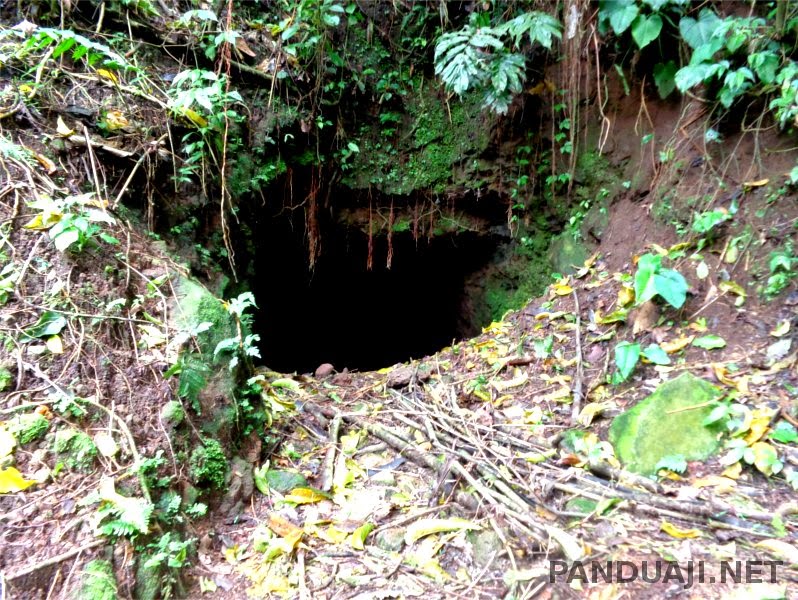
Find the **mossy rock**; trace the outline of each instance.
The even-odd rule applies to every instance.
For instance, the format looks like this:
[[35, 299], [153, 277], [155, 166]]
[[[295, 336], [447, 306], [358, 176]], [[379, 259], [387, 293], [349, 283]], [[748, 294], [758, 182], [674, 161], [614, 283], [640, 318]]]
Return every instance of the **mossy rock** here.
[[615, 449], [616, 457], [632, 472], [652, 476], [656, 474], [656, 466], [662, 458], [681, 454], [688, 461], [705, 460], [717, 452], [720, 445], [718, 428], [704, 426], [703, 422], [713, 409], [713, 402], [722, 396], [721, 391], [710, 383], [685, 372], [676, 379], [663, 383], [649, 396], [634, 407], [614, 419], [609, 430], [609, 438]]
[[111, 562], [107, 560], [98, 560], [88, 562], [83, 570], [80, 588], [80, 598], [87, 600], [117, 600], [118, 596], [117, 591], [117, 585]]
[[555, 270], [560, 273], [566, 274], [573, 273], [579, 266], [583, 265], [588, 256], [588, 251], [582, 242], [575, 239], [573, 235], [568, 232], [564, 232], [553, 239], [548, 253], [550, 262]]

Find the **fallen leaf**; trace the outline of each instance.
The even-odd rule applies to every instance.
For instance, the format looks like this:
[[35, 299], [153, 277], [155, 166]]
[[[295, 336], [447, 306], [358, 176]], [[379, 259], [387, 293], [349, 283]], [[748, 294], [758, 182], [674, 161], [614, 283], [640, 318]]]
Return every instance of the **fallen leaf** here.
[[75, 134], [75, 130], [72, 129], [67, 126], [60, 115], [57, 119], [57, 132], [60, 136], [64, 137], [68, 137]]
[[36, 480], [27, 480], [15, 467], [9, 467], [0, 471], [0, 494], [11, 493], [22, 491], [35, 484]]
[[765, 550], [779, 558], [784, 560], [791, 565], [798, 565], [798, 549], [793, 545], [781, 540], [773, 539], [766, 539], [754, 544], [754, 546]]
[[735, 307], [740, 307], [745, 301], [747, 294], [743, 287], [732, 281], [724, 281], [719, 283], [718, 287], [721, 292], [733, 294], [737, 296], [735, 303]]
[[59, 335], [54, 335], [47, 338], [45, 342], [48, 350], [53, 354], [61, 354], [64, 352], [62, 340]]
[[682, 350], [690, 344], [693, 340], [695, 336], [681, 336], [681, 337], [671, 341], [667, 342], [662, 342], [660, 345], [662, 349], [669, 354], [673, 354]]
[[351, 547], [356, 550], [363, 550], [365, 546], [365, 541], [370, 533], [375, 527], [373, 523], [365, 523], [359, 527], [351, 534], [350, 543]]
[[437, 533], [468, 530], [479, 530], [483, 528], [472, 521], [455, 517], [447, 519], [426, 519], [420, 520], [410, 525], [405, 532], [405, 541], [409, 546], [422, 538]]
[[790, 320], [786, 319], [777, 324], [775, 328], [768, 333], [772, 336], [779, 338], [785, 336], [790, 330]]
[[659, 529], [673, 537], [679, 539], [688, 539], [701, 537], [701, 532], [697, 529], [682, 529], [667, 521], [663, 521]]
[[319, 502], [329, 498], [329, 495], [319, 490], [311, 488], [296, 488], [284, 497], [284, 501], [296, 504], [307, 504]]
[[110, 81], [116, 85], [119, 81], [118, 77], [112, 72], [106, 69], [101, 68], [96, 70], [96, 74], [102, 79]]
[[743, 186], [747, 188], [760, 187], [767, 185], [769, 181], [768, 177], [763, 179], [753, 181], [743, 182]]

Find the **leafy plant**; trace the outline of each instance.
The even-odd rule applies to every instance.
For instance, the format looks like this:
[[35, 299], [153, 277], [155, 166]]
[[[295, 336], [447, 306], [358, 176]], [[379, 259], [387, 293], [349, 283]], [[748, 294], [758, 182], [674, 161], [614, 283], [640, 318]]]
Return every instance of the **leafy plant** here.
[[53, 445], [53, 450], [57, 453], [65, 456], [65, 462], [68, 467], [80, 470], [88, 470], [93, 464], [98, 451], [96, 446], [90, 437], [85, 433], [72, 428], [59, 429], [56, 433]]
[[628, 379], [639, 361], [641, 351], [641, 347], [639, 343], [633, 343], [625, 341], [616, 345], [615, 350], [615, 363], [618, 370], [613, 380], [613, 383], [620, 383]]
[[219, 341], [214, 351], [214, 358], [222, 353], [229, 355], [228, 369], [233, 370], [242, 360], [245, 365], [251, 366], [251, 357], [260, 357], [260, 352], [255, 344], [260, 340], [260, 335], [247, 333], [252, 323], [252, 316], [246, 312], [252, 307], [257, 308], [253, 294], [248, 291], [227, 302], [227, 310], [236, 319], [237, 327], [236, 336]]
[[117, 587], [112, 565], [109, 561], [96, 559], [89, 562], [84, 568], [81, 588], [80, 593], [80, 597], [86, 600], [118, 600]]
[[772, 299], [786, 289], [790, 282], [797, 275], [795, 267], [798, 265], [798, 259], [793, 254], [791, 244], [787, 243], [784, 249], [771, 254], [769, 262], [769, 268], [770, 274], [766, 283], [764, 294], [768, 299]]
[[434, 57], [435, 71], [447, 89], [461, 96], [471, 89], [479, 89], [484, 93], [483, 106], [499, 114], [506, 113], [513, 96], [521, 92], [526, 76], [526, 58], [520, 51], [521, 43], [526, 36], [533, 45], [537, 43], [548, 49], [552, 47], [553, 40], [562, 36], [559, 21], [543, 12], [525, 12], [506, 22], [491, 27], [488, 14], [473, 13], [468, 23], [457, 31], [444, 33], [436, 42]]
[[119, 244], [118, 240], [112, 236], [102, 232], [100, 223], [114, 224], [116, 220], [102, 208], [102, 202], [96, 199], [94, 194], [80, 194], [57, 200], [47, 197], [43, 197], [29, 204], [30, 207], [39, 211], [24, 227], [28, 229], [40, 231], [49, 231], [49, 235], [57, 249], [62, 252], [69, 251], [80, 252], [87, 246], [95, 243], [95, 236], [110, 244]]
[[656, 296], [660, 296], [673, 307], [677, 309], [681, 308], [685, 301], [688, 288], [687, 282], [677, 270], [662, 268], [662, 256], [653, 254], [646, 254], [639, 257], [634, 282], [636, 304], [641, 305]]

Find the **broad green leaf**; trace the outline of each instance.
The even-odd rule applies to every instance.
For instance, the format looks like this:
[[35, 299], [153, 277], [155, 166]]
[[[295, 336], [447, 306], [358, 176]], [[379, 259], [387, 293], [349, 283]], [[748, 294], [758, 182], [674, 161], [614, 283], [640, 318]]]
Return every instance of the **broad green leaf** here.
[[654, 276], [654, 283], [656, 292], [672, 306], [677, 309], [681, 308], [685, 302], [688, 285], [683, 276], [677, 271], [669, 269], [663, 269]]
[[657, 14], [647, 16], [639, 15], [632, 24], [632, 36], [639, 48], [642, 49], [658, 38], [662, 29], [662, 18]]
[[654, 80], [660, 97], [663, 99], [667, 98], [674, 90], [676, 86], [675, 77], [678, 68], [675, 61], [671, 60], [666, 63], [658, 63], [654, 66], [653, 73]]
[[639, 9], [634, 0], [604, 0], [600, 3], [599, 12], [601, 19], [608, 19], [613, 29], [617, 35], [624, 33], [639, 14]]
[[781, 59], [772, 51], [765, 51], [750, 54], [748, 57], [748, 63], [755, 72], [760, 80], [767, 85], [775, 81], [778, 67]]
[[683, 17], [679, 23], [679, 27], [681, 35], [684, 40], [691, 48], [695, 49], [704, 44], [708, 43], [711, 39], [716, 30], [720, 27], [723, 22], [712, 10], [705, 8], [701, 10], [698, 20], [688, 17]]
[[641, 351], [641, 347], [639, 343], [622, 342], [615, 346], [615, 362], [623, 382], [630, 376], [638, 362]]
[[290, 471], [278, 470], [272, 470], [268, 468], [268, 462], [260, 468], [254, 469], [254, 476], [256, 485], [261, 492], [265, 494], [272, 490], [283, 493], [299, 488], [303, 488], [308, 486], [307, 480], [299, 473]]
[[75, 243], [79, 241], [80, 237], [80, 233], [77, 228], [70, 227], [55, 235], [53, 239], [54, 244], [59, 251], [64, 252]]
[[63, 330], [67, 323], [66, 318], [61, 314], [54, 311], [45, 311], [36, 323], [23, 331], [26, 335], [32, 338], [46, 338], [58, 334]]
[[657, 344], [651, 344], [643, 351], [642, 355], [653, 364], [660, 365], [669, 365], [671, 362], [669, 355]]
[[708, 232], [719, 224], [724, 222], [730, 218], [730, 216], [728, 212], [720, 210], [713, 210], [700, 213], [695, 213], [694, 216], [692, 228], [696, 233], [704, 234]]
[[706, 336], [700, 337], [693, 340], [692, 345], [696, 347], [708, 350], [722, 348], [726, 346], [726, 341], [722, 337], [715, 335], [708, 335]]
[[657, 292], [654, 283], [654, 275], [661, 269], [662, 256], [651, 254], [645, 254], [639, 258], [634, 282], [635, 296], [637, 305], [641, 305], [655, 296]]
[[770, 433], [770, 438], [781, 443], [793, 443], [798, 442], [798, 433], [793, 425], [785, 421], [780, 421]]

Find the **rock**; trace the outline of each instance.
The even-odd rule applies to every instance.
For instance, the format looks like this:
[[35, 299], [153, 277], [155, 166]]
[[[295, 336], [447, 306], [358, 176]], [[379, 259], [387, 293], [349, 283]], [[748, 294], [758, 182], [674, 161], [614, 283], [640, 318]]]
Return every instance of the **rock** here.
[[333, 365], [329, 363], [323, 363], [316, 369], [315, 374], [316, 379], [322, 379], [327, 377], [333, 373], [335, 369]]
[[474, 562], [480, 567], [484, 567], [492, 561], [498, 553], [502, 552], [504, 547], [501, 540], [493, 530], [486, 529], [472, 533], [470, 537], [472, 542], [474, 555]]
[[703, 422], [713, 409], [711, 402], [723, 396], [720, 390], [708, 382], [689, 373], [683, 373], [680, 377], [662, 384], [649, 396], [634, 407], [617, 416], [610, 425], [609, 438], [615, 449], [616, 457], [632, 472], [652, 476], [656, 474], [656, 465], [664, 456], [681, 455], [688, 461], [705, 460], [719, 449], [718, 430], [713, 427], [704, 427]]
[[111, 562], [108, 560], [93, 560], [86, 564], [81, 574], [80, 593], [80, 597], [101, 600], [115, 600], [118, 598], [116, 581]]
[[161, 421], [163, 422], [166, 427], [175, 428], [183, 422], [185, 415], [182, 405], [179, 401], [172, 400], [165, 403], [160, 412]]
[[152, 558], [152, 554], [142, 553], [137, 556], [137, 562], [135, 590], [134, 597], [140, 600], [155, 600], [160, 597], [161, 589], [161, 576], [160, 569], [154, 566], [146, 567], [146, 563]]
[[244, 504], [250, 499], [254, 490], [254, 480], [251, 466], [247, 461], [240, 457], [236, 456], [230, 462], [230, 468], [228, 476], [228, 490], [223, 499], [219, 509], [222, 514], [229, 517], [235, 516], [243, 511]]
[[388, 373], [386, 382], [388, 387], [395, 388], [403, 387], [408, 385], [414, 377], [419, 381], [425, 381], [429, 379], [430, 375], [428, 371], [418, 366], [409, 365], [396, 368]]
[[400, 552], [404, 546], [404, 530], [400, 528], [388, 528], [390, 529], [383, 530], [376, 534], [374, 540], [376, 545], [381, 549], [388, 552]]

